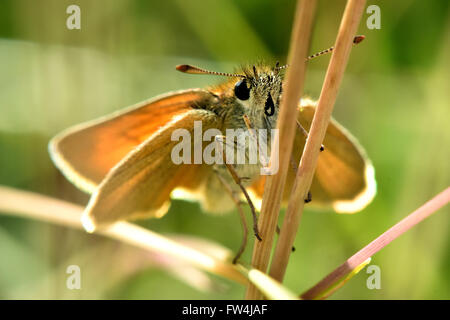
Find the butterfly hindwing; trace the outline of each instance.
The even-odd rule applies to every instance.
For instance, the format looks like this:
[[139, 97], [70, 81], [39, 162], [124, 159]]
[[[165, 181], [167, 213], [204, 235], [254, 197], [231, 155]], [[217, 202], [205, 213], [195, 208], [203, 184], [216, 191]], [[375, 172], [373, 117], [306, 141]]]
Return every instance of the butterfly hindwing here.
[[[364, 208], [374, 198], [376, 191], [376, 186], [373, 167], [365, 152], [354, 137], [344, 128], [332, 119], [327, 129], [323, 144], [326, 149], [319, 154], [316, 170], [311, 187], [312, 202], [308, 205], [315, 207], [330, 207], [341, 213], [354, 213]], [[298, 120], [305, 129], [309, 131], [314, 114], [316, 105], [313, 101], [304, 100], [299, 108]], [[299, 132], [294, 139], [293, 156], [294, 163], [298, 166], [305, 144], [305, 137]], [[296, 169], [289, 168], [282, 201], [287, 204], [294, 181]], [[260, 202], [264, 188], [264, 176], [251, 185], [251, 191], [255, 196], [256, 202]]]
[[172, 151], [178, 140], [172, 141], [172, 132], [177, 129], [187, 130], [193, 137], [194, 121], [201, 121], [204, 130], [218, 127], [218, 117], [212, 112], [195, 108], [173, 119], [132, 151], [112, 169], [101, 183], [92, 196], [84, 214], [83, 221], [85, 227], [88, 231], [120, 220], [142, 218], [159, 217], [167, 212], [170, 201], [170, 194], [174, 189], [179, 187], [194, 191], [199, 187], [211, 171], [211, 167], [203, 164], [175, 164], [172, 158]]

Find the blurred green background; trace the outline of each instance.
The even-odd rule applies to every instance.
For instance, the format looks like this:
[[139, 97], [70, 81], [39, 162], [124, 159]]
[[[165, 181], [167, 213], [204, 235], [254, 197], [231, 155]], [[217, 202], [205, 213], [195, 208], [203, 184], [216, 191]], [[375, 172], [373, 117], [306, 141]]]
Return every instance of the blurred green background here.
[[[167, 91], [205, 86], [222, 81], [219, 77], [186, 75], [174, 71], [175, 64], [190, 63], [219, 71], [231, 71], [241, 64], [262, 59], [269, 62], [286, 61], [295, 1], [227, 0], [220, 1], [70, 0], [1, 0], [0, 5], [0, 184], [49, 195], [85, 205], [88, 198], [67, 182], [52, 165], [47, 152], [47, 142], [55, 134], [68, 126], [92, 119]], [[365, 22], [369, 15], [365, 13], [358, 32], [366, 35], [366, 40], [354, 48], [333, 115], [358, 138], [374, 163], [379, 192], [373, 203], [362, 212], [354, 215], [308, 212], [304, 215], [286, 277], [286, 285], [295, 292], [303, 292], [357, 251], [402, 218], [449, 185], [450, 179], [449, 122], [450, 18], [448, 1], [367, 1], [381, 7], [381, 30], [368, 30]], [[0, 298], [16, 298], [221, 299], [241, 299], [244, 295], [244, 287], [215, 277], [213, 285], [189, 284], [177, 268], [168, 268], [163, 257], [149, 255], [118, 243], [78, 231], [8, 216], [0, 216]], [[367, 275], [364, 270], [334, 295], [332, 299], [450, 299], [450, 219], [448, 206], [395, 241], [373, 257], [372, 263], [381, 268], [381, 290], [369, 290], [366, 286]], [[238, 248], [242, 238], [237, 213], [219, 217], [203, 214], [197, 204], [174, 200], [169, 213], [159, 221], [147, 220], [138, 223], [158, 232], [197, 236], [218, 242], [234, 250]], [[346, 1], [323, 1], [319, 2], [310, 53], [332, 46]], [[305, 94], [318, 98], [328, 61], [329, 55], [309, 62]], [[80, 265], [82, 274], [82, 290], [66, 289], [66, 267], [72, 264]], [[72, 3], [81, 7], [81, 30], [68, 30], [66, 9]], [[242, 260], [250, 262], [252, 248], [248, 247]]]

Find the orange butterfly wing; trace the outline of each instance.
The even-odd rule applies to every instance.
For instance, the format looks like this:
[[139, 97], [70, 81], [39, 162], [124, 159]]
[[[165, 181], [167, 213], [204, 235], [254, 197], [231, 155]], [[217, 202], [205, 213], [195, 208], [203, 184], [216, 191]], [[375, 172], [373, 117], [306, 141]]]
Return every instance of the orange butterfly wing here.
[[[207, 175], [212, 173], [211, 166], [200, 164], [184, 164], [176, 165], [172, 158], [172, 149], [180, 142], [171, 140], [172, 132], [176, 129], [185, 129], [193, 138], [194, 121], [202, 121], [202, 129], [218, 128], [220, 120], [215, 113], [205, 110], [195, 109], [189, 111], [174, 119], [152, 135], [144, 142], [132, 151], [111, 170], [95, 191], [91, 198], [83, 216], [83, 224], [86, 230], [91, 231], [97, 228], [120, 220], [141, 218], [160, 217], [167, 212], [170, 202], [170, 195], [175, 188], [183, 188], [195, 193], [206, 179]], [[200, 145], [194, 139], [194, 145], [189, 141], [189, 148], [202, 147], [204, 141], [199, 141]]]
[[165, 125], [175, 117], [183, 114], [198, 106], [206, 103], [213, 97], [208, 91], [197, 89], [171, 93], [148, 100], [102, 118], [69, 128], [52, 139], [49, 144], [49, 149], [52, 159], [56, 165], [70, 181], [86, 192], [92, 193], [108, 172], [112, 168], [137, 146], [143, 142], [161, 127]]
[[[365, 152], [354, 137], [344, 128], [332, 119], [328, 127], [324, 141], [325, 150], [319, 154], [317, 166], [311, 187], [312, 201], [310, 205], [317, 207], [331, 207], [339, 213], [353, 213], [361, 210], [371, 202], [376, 192], [376, 184], [374, 176], [374, 169]], [[315, 110], [315, 103], [306, 99], [299, 109], [298, 120], [305, 129], [309, 131]], [[298, 165], [304, 148], [305, 140], [304, 136], [299, 133], [295, 138], [293, 152], [294, 162]], [[295, 177], [296, 169], [289, 168], [283, 198], [284, 205], [288, 201]], [[250, 191], [255, 195], [257, 204], [261, 200], [264, 189], [264, 175], [251, 186]]]

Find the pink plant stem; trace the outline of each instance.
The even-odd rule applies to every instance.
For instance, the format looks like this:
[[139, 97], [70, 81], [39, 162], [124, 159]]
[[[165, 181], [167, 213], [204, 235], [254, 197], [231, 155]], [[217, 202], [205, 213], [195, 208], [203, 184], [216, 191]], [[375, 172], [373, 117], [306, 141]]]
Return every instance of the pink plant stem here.
[[366, 246], [351, 257], [317, 284], [301, 295], [301, 298], [306, 299], [313, 299], [337, 281], [357, 267], [367, 259], [372, 256], [402, 234], [431, 215], [444, 206], [450, 201], [450, 187], [449, 187], [430, 200], [389, 229]]

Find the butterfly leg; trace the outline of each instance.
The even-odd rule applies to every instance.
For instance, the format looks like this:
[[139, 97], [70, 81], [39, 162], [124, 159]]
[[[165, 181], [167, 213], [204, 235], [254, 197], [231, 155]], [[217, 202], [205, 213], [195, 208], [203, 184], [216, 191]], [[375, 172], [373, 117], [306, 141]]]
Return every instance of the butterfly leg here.
[[256, 213], [256, 210], [250, 197], [244, 186], [242, 185], [242, 181], [248, 178], [243, 177], [239, 177], [233, 166], [229, 164], [225, 164], [232, 177], [235, 182], [239, 187], [244, 195], [250, 208], [252, 214], [253, 222], [253, 229], [255, 237], [260, 241], [262, 241], [262, 240], [259, 234], [258, 227], [258, 217]]
[[[277, 224], [276, 228], [276, 232], [279, 237], [280, 234], [280, 228]], [[293, 252], [296, 250], [294, 246], [291, 248], [292, 253]]]
[[310, 191], [308, 191], [307, 198], [305, 199], [304, 200], [305, 203], [308, 203], [312, 201], [312, 195]]
[[[305, 139], [307, 139], [309, 134], [300, 123], [297, 119], [296, 124], [297, 122], [297, 127], [302, 134], [304, 135]], [[325, 150], [325, 148], [323, 144], [321, 144], [320, 150], [321, 152]]]
[[233, 201], [236, 205], [240, 218], [243, 231], [243, 237], [241, 245], [238, 252], [236, 254], [232, 261], [233, 264], [237, 264], [236, 263], [243, 253], [247, 245], [248, 233], [246, 218], [241, 205], [241, 201], [239, 197], [233, 190], [232, 188], [224, 178], [215, 170], [214, 171], [218, 179], [220, 180], [228, 194], [229, 194]]
[[262, 240], [259, 234], [258, 227], [258, 219], [255, 208], [251, 199], [248, 193], [242, 183], [242, 181], [249, 178], [244, 177], [240, 177], [233, 166], [226, 161], [226, 156], [224, 152], [223, 153], [223, 148], [222, 144], [225, 140], [225, 136], [216, 136], [215, 139], [223, 156], [224, 164], [231, 176], [234, 181], [239, 187], [246, 199], [251, 211], [253, 219], [253, 229], [255, 237], [260, 241]]
[[[297, 166], [293, 157], [291, 155], [291, 167], [294, 173], [295, 176], [297, 172]], [[304, 198], [304, 202], [307, 203], [311, 202], [312, 200], [312, 195], [310, 191], [309, 190], [306, 198], [305, 200]]]

